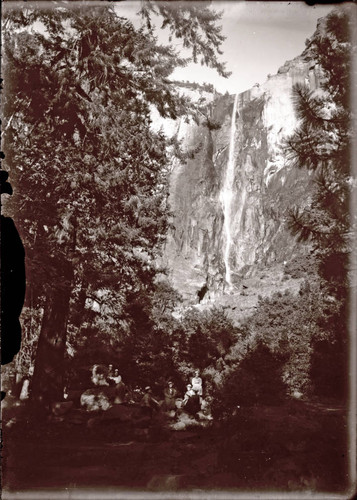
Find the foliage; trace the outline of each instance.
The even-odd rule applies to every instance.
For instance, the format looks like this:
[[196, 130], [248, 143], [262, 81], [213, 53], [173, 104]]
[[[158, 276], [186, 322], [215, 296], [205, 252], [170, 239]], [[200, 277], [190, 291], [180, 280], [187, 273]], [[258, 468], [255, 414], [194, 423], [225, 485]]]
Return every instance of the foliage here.
[[284, 276], [296, 279], [306, 278], [308, 277], [317, 276], [318, 266], [316, 257], [312, 254], [308, 254], [304, 255], [298, 256], [288, 261], [284, 266]]
[[133, 384], [135, 383], [143, 387], [156, 383], [162, 377], [168, 376], [172, 371], [172, 363], [170, 353], [170, 347], [167, 334], [160, 329], [156, 327], [150, 315], [151, 304], [150, 303], [150, 298], [147, 294], [139, 293], [130, 295], [125, 310], [130, 332], [123, 341], [122, 346], [121, 370], [126, 380]]
[[282, 379], [282, 369], [284, 358], [282, 354], [274, 353], [260, 340], [255, 343], [235, 370], [231, 370], [226, 377], [223, 384], [219, 385], [213, 395], [213, 414], [220, 419], [230, 417], [235, 410], [240, 406], [273, 405], [280, 404], [286, 397], [286, 386]]
[[171, 80], [173, 81], [171, 82], [180, 87], [185, 88], [192, 90], [204, 91], [207, 92], [214, 93], [215, 91], [214, 85], [209, 83], [201, 83], [185, 81], [186, 82], [175, 80]]
[[185, 334], [182, 338], [179, 346], [180, 354], [190, 365], [192, 370], [196, 368], [202, 370], [215, 363], [219, 359], [227, 353], [235, 338], [237, 332], [223, 310], [217, 307], [202, 312], [192, 309], [187, 313], [182, 322], [182, 328]]
[[[174, 372], [171, 360], [170, 339], [167, 333], [170, 329], [174, 321], [172, 314], [173, 307], [180, 299], [177, 293], [171, 289], [166, 280], [162, 278], [155, 282], [151, 290], [142, 290], [128, 294], [126, 302], [120, 306], [120, 311], [116, 311], [109, 308], [107, 315], [99, 310], [93, 310], [93, 304], [89, 305], [84, 311], [81, 324], [76, 327], [69, 325], [67, 340], [67, 370], [75, 373], [78, 367], [89, 367], [98, 363], [106, 365], [111, 364], [119, 369], [125, 383], [133, 386], [137, 385], [144, 387], [161, 379], [162, 388], [166, 383], [167, 377], [172, 377]], [[107, 299], [104, 297], [105, 304]]]
[[[336, 300], [329, 292], [328, 288], [324, 287], [317, 280], [309, 279], [301, 284], [299, 295], [295, 296], [289, 293], [281, 297], [277, 296], [262, 301], [256, 315], [252, 318], [250, 329], [275, 352], [281, 353], [288, 357], [284, 367], [284, 379], [288, 386], [290, 394], [299, 393], [306, 396], [320, 393], [321, 381], [319, 383], [311, 368], [315, 362], [317, 354], [316, 346], [321, 342], [330, 343], [335, 356], [336, 362], [332, 366], [325, 360], [323, 374], [320, 367], [320, 376], [327, 382], [326, 376], [341, 380], [343, 371], [341, 363], [345, 353], [347, 344], [346, 335], [341, 335], [343, 327], [339, 320], [344, 311], [344, 302]], [[342, 385], [336, 383], [334, 395], [340, 397], [346, 388]]]
[[[316, 273], [316, 257], [308, 255], [299, 258], [285, 268], [288, 274], [298, 274], [298, 279], [304, 277], [297, 295], [288, 291], [275, 293], [271, 298], [260, 298], [256, 312], [242, 324], [235, 341], [222, 360], [222, 368], [219, 374], [213, 373], [214, 412], [218, 418], [225, 418], [236, 409], [237, 405], [274, 404], [283, 398], [308, 398], [312, 396], [342, 398], [346, 397], [347, 383], [346, 357], [348, 347], [345, 320], [347, 312], [344, 300], [338, 300], [321, 281]], [[280, 396], [274, 401], [275, 389]], [[270, 377], [275, 379], [266, 384]]]
[[221, 32], [222, 28], [217, 23], [221, 17], [221, 13], [218, 13], [209, 8], [211, 5], [209, 1], [204, 1], [197, 4], [186, 2], [180, 2], [178, 5], [173, 2], [157, 2], [149, 0], [142, 3], [142, 7], [140, 13], [145, 20], [149, 30], [152, 26], [151, 18], [152, 14], [162, 16], [163, 20], [161, 28], [167, 27], [170, 32], [170, 41], [175, 37], [183, 40], [183, 48], [192, 48], [192, 61], [196, 63], [199, 62], [204, 65], [214, 68], [222, 76], [226, 77], [230, 75], [225, 69], [225, 64], [219, 61], [218, 55], [223, 55], [220, 46], [225, 38]]
[[68, 366], [71, 370], [98, 362], [108, 365], [110, 363], [118, 367], [125, 383], [133, 387], [151, 385], [156, 392], [160, 394], [170, 378], [183, 394], [186, 385], [196, 368], [201, 370], [205, 385], [205, 394], [210, 393], [224, 367], [223, 358], [238, 335], [237, 331], [221, 309], [199, 312], [195, 310], [187, 311], [183, 317], [177, 317], [177, 305], [180, 299], [165, 279], [162, 278], [156, 282], [152, 292], [140, 291], [129, 295], [123, 311], [123, 322], [116, 327], [115, 335], [110, 335], [109, 331], [99, 331], [94, 321], [85, 324], [81, 327], [80, 334], [70, 335], [69, 339], [74, 350], [74, 356], [68, 360]]
[[[93, 288], [112, 286], [120, 281], [122, 287], [135, 285], [135, 279], [140, 276], [139, 281], [150, 279], [150, 258], [166, 231], [166, 158], [164, 137], [150, 130], [148, 103], [142, 103], [141, 92], [150, 93], [150, 84], [138, 77], [159, 56], [153, 52], [149, 61], [139, 55], [145, 43], [146, 49], [154, 45], [153, 39], [143, 37], [125, 20], [120, 19], [106, 9], [91, 8], [80, 18], [71, 11], [34, 11], [31, 21], [42, 21], [46, 26], [46, 36], [40, 33], [7, 33], [5, 75], [10, 83], [9, 94], [4, 104], [5, 116], [13, 118], [7, 129], [6, 146], [16, 183], [21, 189], [16, 190], [12, 204], [30, 256], [29, 263], [30, 282], [52, 285], [56, 275], [51, 263], [46, 263], [46, 256], [55, 253], [75, 263], [77, 286], [81, 286], [81, 274]], [[122, 67], [137, 62], [130, 83]], [[87, 39], [93, 31], [94, 40]], [[134, 92], [135, 82], [140, 88]], [[167, 106], [162, 98], [160, 106]], [[63, 154], [63, 140], [67, 142]], [[149, 101], [155, 103], [155, 95]]]
[[213, 387], [213, 410], [216, 417], [224, 420], [237, 411], [237, 406], [272, 405], [279, 404], [289, 397], [327, 396], [342, 399], [346, 394], [346, 370], [343, 363], [346, 357], [347, 344], [340, 335], [338, 318], [342, 315], [343, 301], [337, 301], [326, 288], [320, 287], [319, 281], [311, 278], [302, 282], [299, 295], [295, 296], [289, 292], [283, 294], [279, 292], [270, 298], [261, 298], [256, 312], [241, 327], [242, 334], [238, 337], [223, 360], [223, 369], [219, 377], [215, 377]]
[[352, 56], [355, 50], [353, 36], [353, 25], [355, 20], [351, 6], [333, 11], [327, 16], [325, 26], [319, 29], [308, 42], [307, 50], [320, 69], [322, 78], [321, 87], [314, 92], [306, 85], [295, 85], [294, 90], [296, 112], [300, 121], [298, 127], [287, 142], [287, 154], [292, 164], [300, 168], [305, 167], [315, 172], [315, 187], [310, 206], [306, 207], [294, 207], [290, 212], [290, 225], [293, 233], [303, 240], [312, 240], [321, 263], [320, 270], [321, 276], [335, 288], [335, 293], [343, 293], [343, 286], [348, 283], [347, 267], [356, 221], [350, 211], [349, 203], [352, 193], [356, 186], [350, 169], [351, 159], [351, 146], [354, 125], [351, 113]]
[[351, 199], [356, 193], [356, 180], [351, 169], [351, 155], [355, 124], [351, 109], [352, 87], [352, 59], [356, 49], [354, 33], [354, 13], [350, 5], [334, 11], [326, 17], [326, 22], [307, 43], [307, 49], [320, 68], [322, 77], [321, 87], [314, 92], [305, 86], [295, 86], [295, 106], [301, 124], [287, 142], [288, 154], [292, 163], [298, 167], [306, 167], [315, 173], [315, 187], [310, 206], [292, 208], [290, 215], [291, 230], [302, 240], [309, 240], [313, 243], [319, 266], [319, 273], [323, 281], [322, 290], [325, 294], [324, 300], [317, 298], [322, 310], [316, 312], [316, 324], [320, 331], [319, 335], [311, 338], [310, 346], [312, 350], [309, 375], [318, 394], [344, 398], [347, 390], [348, 332], [348, 289], [355, 273], [349, 264], [356, 232], [356, 219], [350, 208]]
[[[174, 68], [187, 63], [170, 45], [160, 45], [149, 25], [152, 13], [159, 13], [174, 35], [183, 37], [185, 46], [192, 49], [194, 60], [199, 56], [223, 74], [223, 66], [218, 62], [219, 46], [223, 39], [215, 23], [220, 17], [207, 6], [201, 10], [189, 5], [182, 11], [150, 3], [141, 5], [147, 27], [137, 28], [125, 18], [117, 16], [114, 5], [72, 6], [63, 5], [43, 6], [29, 5], [25, 8], [7, 7], [4, 13], [4, 47], [3, 70], [6, 87], [3, 103], [4, 129], [4, 149], [15, 189], [13, 198], [7, 208], [14, 214], [27, 251], [27, 277], [34, 307], [52, 308], [46, 317], [51, 326], [51, 315], [56, 315], [56, 304], [50, 297], [68, 296], [67, 304], [62, 304], [62, 331], [56, 333], [63, 340], [66, 336], [66, 323], [70, 332], [81, 334], [80, 321], [89, 315], [87, 304], [89, 298], [100, 304], [99, 314], [94, 316], [95, 330], [106, 333], [121, 321], [127, 296], [152, 289], [156, 272], [154, 261], [165, 238], [169, 211], [167, 201], [167, 178], [169, 166], [169, 144], [161, 132], [155, 132], [151, 126], [151, 108], [155, 106], [162, 116], [174, 119], [187, 111], [189, 101], [178, 93], [168, 79]], [[192, 22], [199, 30], [192, 30]]]
[[[182, 391], [196, 368], [201, 370], [206, 381], [211, 388], [210, 368], [215, 373], [220, 360], [228, 350], [235, 337], [235, 329], [222, 310], [217, 309], [205, 312], [189, 311], [183, 317], [178, 319], [172, 314], [177, 301], [176, 292], [161, 283], [157, 284], [157, 289], [150, 295], [137, 294], [132, 296], [126, 307], [127, 320], [130, 324], [130, 333], [122, 342], [120, 366], [123, 373], [130, 383], [144, 386], [150, 383], [163, 389], [168, 379], [172, 379], [177, 387]], [[160, 308], [156, 307], [159, 299]]]

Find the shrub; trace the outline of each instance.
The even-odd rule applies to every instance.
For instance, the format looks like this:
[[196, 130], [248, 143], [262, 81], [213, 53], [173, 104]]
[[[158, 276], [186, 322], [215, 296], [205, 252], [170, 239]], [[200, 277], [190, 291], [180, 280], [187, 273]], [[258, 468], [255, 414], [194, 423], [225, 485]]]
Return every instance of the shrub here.
[[221, 386], [217, 387], [213, 395], [213, 405], [212, 409], [213, 413], [216, 417], [223, 418], [229, 417], [238, 406], [277, 405], [282, 403], [286, 398], [287, 388], [282, 379], [282, 368], [285, 360], [283, 356], [274, 353], [265, 345], [260, 340], [255, 346], [238, 365], [228, 375]]
[[181, 337], [180, 347], [182, 359], [187, 361], [195, 368], [203, 369], [214, 364], [220, 358], [226, 354], [238, 335], [238, 331], [227, 317], [223, 309], [215, 308], [206, 311], [190, 310], [182, 322], [182, 329], [184, 334]]
[[317, 261], [314, 255], [310, 254], [308, 255], [299, 256], [287, 263], [284, 268], [284, 275], [296, 279], [303, 278], [309, 276], [317, 275], [317, 271], [318, 265]]

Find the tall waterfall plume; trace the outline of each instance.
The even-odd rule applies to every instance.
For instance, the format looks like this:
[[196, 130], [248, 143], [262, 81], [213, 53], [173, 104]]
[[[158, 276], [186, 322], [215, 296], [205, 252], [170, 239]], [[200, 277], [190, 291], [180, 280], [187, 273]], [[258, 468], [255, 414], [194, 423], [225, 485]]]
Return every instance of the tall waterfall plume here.
[[238, 104], [238, 94], [236, 94], [234, 102], [231, 120], [230, 142], [229, 147], [229, 154], [226, 174], [222, 190], [220, 194], [220, 200], [223, 206], [224, 222], [224, 234], [225, 238], [224, 249], [225, 277], [226, 283], [231, 286], [231, 271], [229, 258], [232, 241], [231, 232], [231, 207], [233, 195], [234, 173], [234, 150], [236, 127], [236, 116]]

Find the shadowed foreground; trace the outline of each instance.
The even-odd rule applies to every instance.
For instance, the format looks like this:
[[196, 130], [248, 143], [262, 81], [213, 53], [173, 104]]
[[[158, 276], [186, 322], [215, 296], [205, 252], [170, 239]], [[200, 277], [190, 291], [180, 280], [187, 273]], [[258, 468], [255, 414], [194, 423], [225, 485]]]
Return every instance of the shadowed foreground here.
[[[29, 419], [26, 406], [3, 409], [4, 449], [3, 477], [4, 499], [13, 492], [51, 488], [55, 491], [88, 488], [117, 488], [127, 490], [162, 491], [198, 490], [257, 491], [293, 491], [342, 492], [348, 489], [347, 443], [346, 420], [344, 408], [292, 402], [279, 407], [241, 408], [222, 429], [216, 422], [210, 423], [181, 418], [182, 425], [173, 425], [167, 417], [158, 414], [150, 421], [131, 422], [108, 418], [103, 414], [93, 418], [93, 414], [77, 410], [60, 417]], [[183, 430], [172, 430], [175, 426]]]

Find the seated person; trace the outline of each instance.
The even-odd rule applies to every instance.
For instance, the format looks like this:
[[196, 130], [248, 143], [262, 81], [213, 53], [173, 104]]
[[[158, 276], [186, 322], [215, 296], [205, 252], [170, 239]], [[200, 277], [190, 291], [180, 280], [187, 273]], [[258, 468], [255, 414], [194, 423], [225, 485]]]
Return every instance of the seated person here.
[[182, 405], [185, 411], [190, 414], [194, 416], [200, 409], [200, 403], [198, 394], [197, 394], [193, 391], [191, 383], [187, 385], [187, 390], [184, 397]]
[[192, 386], [193, 385], [189, 384], [186, 386], [187, 390], [184, 396], [184, 398], [182, 404], [184, 406], [186, 405], [191, 397], [195, 395], [195, 393], [192, 388]]
[[127, 389], [124, 383], [120, 380], [120, 382], [116, 384], [115, 385], [114, 390], [115, 394], [114, 403], [116, 404], [120, 404], [126, 402], [127, 393]]
[[98, 365], [94, 365], [92, 371], [92, 379], [91, 377], [92, 383], [96, 386], [108, 386], [109, 384], [106, 379], [107, 377], [107, 371], [105, 367]]
[[107, 377], [117, 385], [122, 381], [122, 377], [119, 374], [119, 370], [117, 369], [115, 369], [113, 374], [110, 376]]

